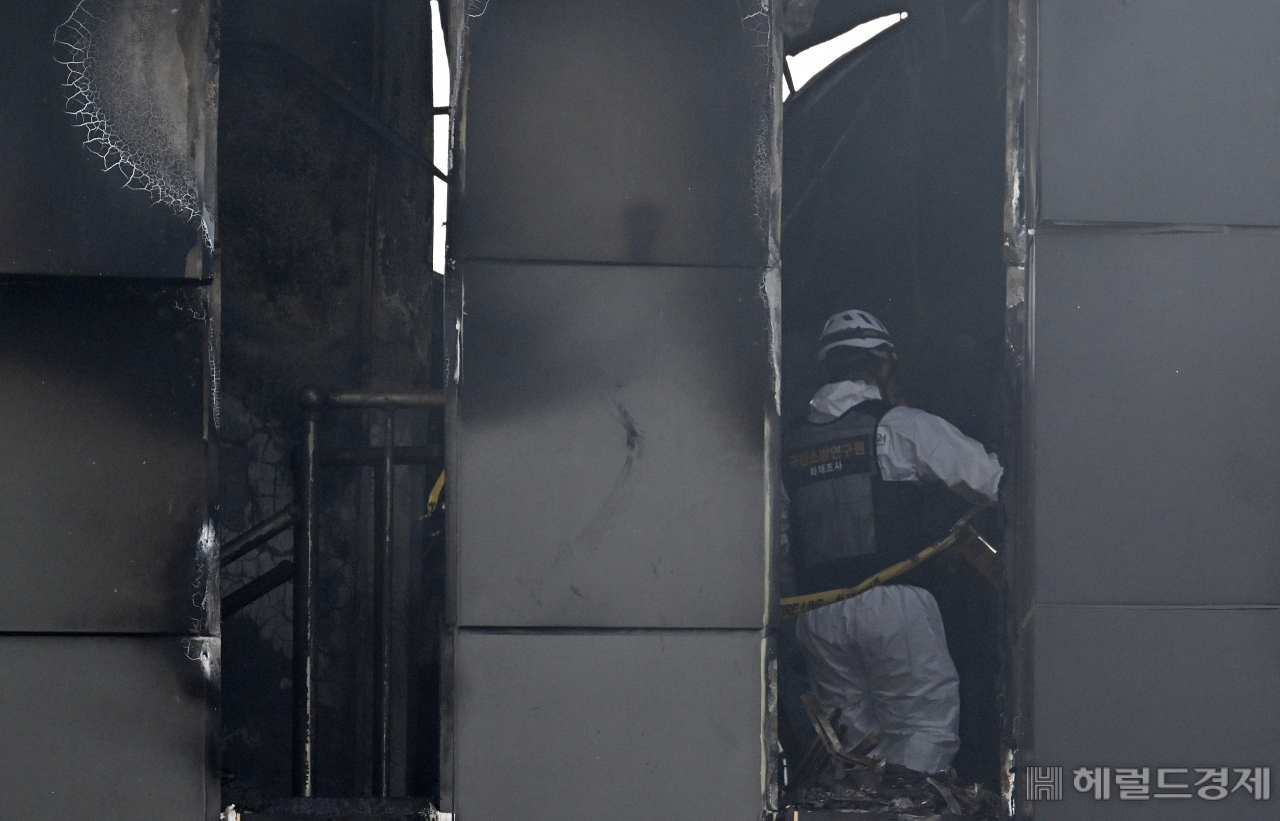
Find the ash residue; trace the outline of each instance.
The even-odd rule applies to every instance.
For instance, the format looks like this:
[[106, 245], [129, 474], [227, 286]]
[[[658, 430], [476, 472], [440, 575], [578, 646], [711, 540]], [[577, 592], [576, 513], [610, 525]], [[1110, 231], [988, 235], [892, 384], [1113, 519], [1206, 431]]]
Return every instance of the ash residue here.
[[[998, 796], [979, 784], [960, 784], [953, 771], [931, 777], [902, 769], [856, 769], [844, 771], [839, 779], [830, 768], [812, 783], [795, 789], [788, 804], [802, 813], [809, 811], [840, 811], [843, 818], [854, 819], [864, 816], [885, 821], [921, 821], [937, 819], [964, 819], [968, 821], [997, 821], [1001, 816]], [[955, 804], [948, 807], [948, 795]]]

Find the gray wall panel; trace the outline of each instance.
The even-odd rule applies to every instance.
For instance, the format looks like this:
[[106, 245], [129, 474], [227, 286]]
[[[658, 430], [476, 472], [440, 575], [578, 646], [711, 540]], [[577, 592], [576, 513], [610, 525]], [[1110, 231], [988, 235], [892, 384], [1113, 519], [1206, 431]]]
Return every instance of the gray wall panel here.
[[135, 287], [117, 282], [43, 279], [0, 284], [0, 631], [189, 633], [200, 629], [203, 571], [199, 544], [207, 513], [207, 461], [205, 441], [203, 351], [208, 345], [202, 293], [197, 289]]
[[[1201, 798], [1181, 799], [1120, 800], [1114, 781], [1109, 801], [1074, 791], [1071, 770], [1080, 767], [1150, 767], [1153, 794], [1157, 768], [1247, 768], [1271, 766], [1273, 779], [1280, 754], [1280, 707], [1275, 698], [1274, 683], [1280, 675], [1280, 610], [1200, 610], [1068, 609], [1040, 608], [1035, 617], [1035, 765], [1064, 767], [1064, 800], [1034, 802], [1035, 817], [1041, 821], [1098, 821], [1145, 818], [1175, 821], [1274, 819], [1276, 799], [1256, 800], [1243, 789], [1216, 802]], [[1230, 789], [1240, 776], [1232, 771]]]
[[467, 821], [598, 821], [640, 821], [657, 817], [679, 821], [758, 821], [763, 808], [762, 676], [763, 634], [752, 631], [530, 635], [460, 632], [456, 641], [456, 716], [454, 812]]
[[217, 818], [219, 793], [211, 693], [215, 686], [206, 675], [205, 666], [217, 667], [217, 642], [175, 638], [38, 637], [1, 636], [0, 645], [0, 751], [0, 816], [25, 821], [67, 821], [71, 819], [146, 819], [150, 821], [193, 821]]
[[765, 424], [775, 402], [768, 370], [769, 335], [758, 270], [535, 266], [472, 263], [465, 267], [462, 380], [459, 388], [455, 507], [458, 621], [459, 625], [641, 627], [758, 627], [764, 622], [766, 541]]
[[767, 264], [772, 169], [773, 97], [768, 4], [730, 0], [524, 0], [520, 2], [468, 4], [468, 41], [464, 127], [458, 131], [463, 183], [460, 214], [451, 210], [451, 247], [468, 257], [519, 259], [762, 266]]
[[1041, 218], [1049, 220], [1085, 220], [1280, 225], [1280, 49], [1280, 6], [1267, 0], [1226, 3], [1198, 0], [1178, 3], [1112, 0], [1039, 0]]
[[1097, 234], [1047, 235], [1042, 232], [1036, 246], [1035, 311], [1036, 572], [1039, 601], [1111, 603], [1280, 603], [1280, 555], [1273, 547], [1280, 528], [1280, 314], [1280, 237], [1271, 234], [1183, 235]]

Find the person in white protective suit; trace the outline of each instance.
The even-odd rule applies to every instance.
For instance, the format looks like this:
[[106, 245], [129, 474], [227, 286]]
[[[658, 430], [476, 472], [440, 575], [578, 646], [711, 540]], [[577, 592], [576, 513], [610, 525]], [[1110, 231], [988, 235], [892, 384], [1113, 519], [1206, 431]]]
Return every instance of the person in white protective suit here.
[[[929, 540], [921, 520], [921, 482], [941, 482], [971, 501], [995, 501], [1002, 470], [996, 458], [945, 420], [917, 409], [897, 405], [893, 385], [894, 347], [885, 326], [865, 311], [849, 310], [831, 316], [820, 335], [818, 359], [828, 382], [810, 400], [808, 418], [784, 437], [784, 482], [789, 499], [789, 537], [800, 594], [853, 586], [878, 571], [923, 549]], [[799, 616], [796, 633], [817, 696], [827, 712], [839, 706], [849, 748], [877, 729], [885, 736], [872, 755], [928, 774], [946, 769], [958, 749], [959, 701], [957, 672], [947, 649], [942, 620], [934, 597], [906, 575], [891, 583]]]

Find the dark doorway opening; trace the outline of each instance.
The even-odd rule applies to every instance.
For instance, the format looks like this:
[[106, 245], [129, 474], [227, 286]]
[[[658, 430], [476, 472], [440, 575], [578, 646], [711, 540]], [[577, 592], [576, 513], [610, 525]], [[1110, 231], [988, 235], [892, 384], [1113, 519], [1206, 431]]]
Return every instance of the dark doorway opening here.
[[[818, 335], [827, 316], [850, 307], [868, 310], [888, 326], [901, 356], [898, 382], [909, 404], [943, 417], [996, 453], [1006, 453], [1009, 406], [1004, 375], [1004, 319], [1003, 210], [1005, 194], [1006, 11], [1004, 4], [982, 0], [967, 5], [924, 0], [897, 4], [790, 3], [786, 24], [786, 52], [791, 55], [882, 15], [906, 11], [907, 18], [842, 56], [790, 95], [784, 103], [782, 232], [783, 286], [783, 422], [785, 430], [805, 413], [807, 400], [822, 381], [815, 365]], [[1002, 595], [957, 556], [936, 558], [937, 597], [961, 685], [961, 748], [953, 764], [961, 781], [998, 789], [999, 778]], [[809, 728], [785, 679], [780, 734], [789, 758], [802, 754]], [[968, 506], [962, 499], [941, 492], [926, 505], [929, 525], [939, 537]], [[978, 519], [979, 530], [999, 548], [1002, 522], [994, 509]], [[788, 652], [783, 638], [781, 663], [803, 677], [802, 659]]]

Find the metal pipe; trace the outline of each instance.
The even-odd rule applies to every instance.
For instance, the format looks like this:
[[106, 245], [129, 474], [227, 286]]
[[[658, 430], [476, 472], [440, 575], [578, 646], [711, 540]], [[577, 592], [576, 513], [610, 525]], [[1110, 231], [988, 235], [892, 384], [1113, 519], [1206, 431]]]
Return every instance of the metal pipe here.
[[441, 407], [446, 403], [443, 391], [433, 391], [413, 393], [336, 391], [329, 394], [325, 398], [328, 405], [332, 407], [365, 408], [414, 408]]
[[221, 609], [221, 617], [225, 619], [294, 578], [294, 563], [289, 560], [284, 560], [262, 575], [222, 598]]
[[[382, 448], [362, 448], [364, 449], [325, 450], [318, 453], [318, 465], [323, 466], [365, 465], [376, 466], [381, 463], [384, 455]], [[394, 450], [394, 462], [399, 465], [420, 464], [438, 464], [444, 460], [439, 447], [407, 446], [397, 446]]]
[[375, 642], [373, 795], [381, 797], [389, 796], [390, 718], [390, 561], [393, 524], [394, 476], [394, 408], [384, 411], [383, 438], [383, 457], [375, 476], [374, 562]]
[[295, 488], [299, 501], [299, 517], [294, 529], [294, 562], [293, 663], [292, 694], [293, 698], [292, 789], [295, 797], [310, 797], [314, 795], [315, 673], [316, 669], [315, 626], [316, 612], [314, 593], [316, 577], [316, 529], [317, 519], [315, 474], [318, 443], [318, 417], [325, 396], [318, 389], [309, 387], [302, 390], [300, 397], [304, 418], [303, 458]]
[[224, 567], [264, 543], [293, 525], [298, 515], [298, 507], [296, 503], [290, 505], [271, 517], [256, 525], [223, 546], [219, 566]]

